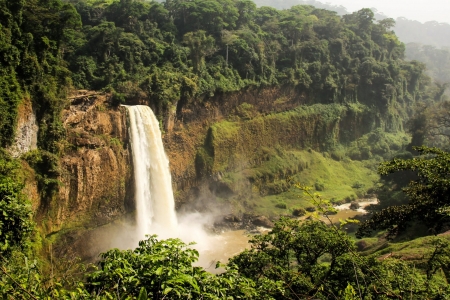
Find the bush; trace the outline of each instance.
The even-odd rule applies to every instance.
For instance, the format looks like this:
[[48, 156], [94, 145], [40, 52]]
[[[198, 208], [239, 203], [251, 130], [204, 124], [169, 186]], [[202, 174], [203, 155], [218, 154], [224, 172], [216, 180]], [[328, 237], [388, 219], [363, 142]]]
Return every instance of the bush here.
[[287, 204], [283, 202], [279, 202], [281, 203], [278, 203], [274, 206], [281, 209], [287, 209]]
[[17, 163], [0, 150], [0, 256], [8, 256], [14, 247], [23, 248], [33, 228], [31, 217], [31, 209], [22, 193], [23, 184], [17, 180], [16, 171], [19, 167]]
[[331, 158], [337, 161], [340, 161], [345, 158], [346, 154], [346, 151], [344, 147], [340, 145], [332, 149], [330, 154]]
[[350, 208], [350, 209], [354, 210], [358, 210], [356, 209], [360, 208], [360, 204], [357, 202], [353, 201], [352, 203], [351, 201]]
[[35, 171], [35, 176], [38, 183], [38, 187], [41, 194], [43, 198], [47, 198], [51, 197], [58, 191], [60, 184], [58, 178], [60, 174], [60, 169], [59, 160], [57, 156], [47, 151], [41, 150], [36, 150], [26, 153], [23, 157], [27, 162]]
[[31, 208], [26, 204], [25, 199], [21, 193], [22, 186], [16, 182], [8, 178], [0, 181], [0, 211], [2, 212], [0, 215], [0, 254], [3, 256], [8, 255], [14, 246], [23, 247], [33, 228], [31, 221]]
[[305, 210], [309, 212], [315, 212], [316, 211], [316, 207], [312, 206], [308, 207], [306, 207]]
[[111, 102], [112, 106], [118, 106], [125, 103], [126, 101], [125, 95], [121, 93], [113, 92], [112, 96], [111, 97]]
[[300, 217], [305, 215], [306, 214], [306, 210], [304, 208], [300, 207], [298, 208], [294, 208], [292, 214], [294, 215], [292, 216]]
[[317, 192], [318, 191], [323, 191], [324, 189], [324, 184], [321, 182], [315, 182], [314, 186]]
[[353, 183], [352, 188], [357, 189], [364, 187], [364, 184], [359, 182], [360, 181], [355, 181], [357, 182]]

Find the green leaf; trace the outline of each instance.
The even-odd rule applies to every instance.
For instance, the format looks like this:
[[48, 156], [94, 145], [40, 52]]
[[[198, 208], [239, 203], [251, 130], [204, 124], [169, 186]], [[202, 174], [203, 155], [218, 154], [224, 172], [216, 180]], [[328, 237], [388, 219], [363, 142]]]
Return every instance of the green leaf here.
[[160, 266], [155, 272], [156, 275], [160, 276], [162, 274], [163, 270], [162, 266], [161, 268]]
[[174, 289], [170, 287], [168, 287], [164, 289], [163, 294], [166, 295], [172, 291]]
[[140, 290], [139, 295], [137, 300], [146, 300], [148, 299], [147, 292], [145, 288], [146, 287], [142, 287]]

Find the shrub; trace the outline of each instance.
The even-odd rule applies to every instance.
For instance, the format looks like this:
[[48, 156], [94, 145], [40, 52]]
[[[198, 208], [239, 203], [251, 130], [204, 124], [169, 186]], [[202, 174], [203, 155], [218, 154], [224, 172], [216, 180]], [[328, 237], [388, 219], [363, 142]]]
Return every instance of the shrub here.
[[125, 103], [126, 101], [125, 95], [121, 93], [113, 92], [112, 96], [111, 97], [111, 102], [112, 106], [118, 106]]
[[59, 160], [57, 156], [47, 151], [41, 150], [36, 150], [26, 153], [23, 157], [31, 167], [35, 170], [35, 174], [38, 185], [39, 190], [41, 194], [44, 198], [48, 197], [52, 197], [58, 190], [60, 185], [58, 178], [60, 174], [60, 169]]
[[300, 207], [296, 208], [294, 208], [292, 214], [294, 215], [292, 216], [300, 217], [305, 215], [306, 214], [306, 210], [304, 208]]
[[324, 189], [324, 184], [321, 182], [315, 182], [314, 186], [317, 192], [318, 191], [323, 191]]
[[359, 182], [360, 181], [355, 181], [357, 182], [353, 183], [352, 188], [358, 189], [364, 187], [364, 184]]
[[281, 203], [278, 203], [274, 206], [281, 209], [287, 209], [287, 204], [283, 202], [279, 202]]
[[306, 207], [305, 210], [309, 212], [315, 212], [316, 211], [316, 207], [312, 206], [308, 207]]

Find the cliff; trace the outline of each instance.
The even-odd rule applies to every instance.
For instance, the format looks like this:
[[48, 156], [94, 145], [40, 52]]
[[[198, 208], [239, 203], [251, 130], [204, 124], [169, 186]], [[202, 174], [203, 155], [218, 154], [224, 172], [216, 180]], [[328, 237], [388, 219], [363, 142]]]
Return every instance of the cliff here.
[[[55, 193], [46, 194], [40, 189], [39, 197], [34, 196], [33, 206], [35, 211], [35, 219], [40, 229], [41, 234], [56, 242], [55, 251], [73, 251], [79, 254], [84, 251], [86, 239], [89, 239], [89, 230], [112, 222], [122, 217], [128, 212], [133, 210], [133, 192], [132, 161], [130, 153], [125, 108], [110, 108], [109, 96], [105, 94], [84, 91], [80, 91], [70, 97], [70, 104], [62, 113], [62, 118], [67, 138], [61, 142], [62, 154], [60, 158], [57, 172], [59, 185]], [[26, 191], [32, 191], [36, 185], [35, 181], [29, 180]], [[67, 248], [61, 245], [69, 242], [72, 247]]]
[[18, 108], [16, 131], [15, 137], [12, 144], [8, 149], [11, 156], [16, 158], [25, 153], [31, 150], [37, 149], [38, 126], [36, 118], [36, 114], [32, 106], [31, 100], [28, 98], [24, 98]]
[[[170, 161], [177, 202], [179, 206], [186, 203], [199, 209], [204, 207], [203, 203], [199, 205], [195, 203], [201, 198], [213, 198], [215, 193], [221, 190], [231, 189], [222, 177], [227, 172], [242, 173], [241, 182], [246, 182], [245, 194], [250, 189], [254, 179], [253, 170], [279, 154], [269, 154], [276, 149], [287, 150], [304, 150], [308, 149], [320, 152], [331, 152], [342, 145], [347, 146], [377, 128], [383, 131], [401, 132], [404, 127], [398, 112], [393, 108], [389, 113], [382, 114], [375, 109], [361, 104], [311, 104], [303, 94], [294, 89], [283, 87], [268, 88], [247, 90], [236, 93], [221, 94], [196, 102], [178, 102], [175, 121], [164, 137], [165, 145]], [[291, 175], [299, 172], [299, 168], [292, 168]], [[264, 180], [259, 183], [259, 189], [269, 181]]]
[[[392, 116], [381, 117], [362, 104], [309, 104], [305, 96], [293, 89], [277, 87], [245, 90], [237, 93], [221, 94], [198, 101], [179, 101], [176, 107], [160, 112], [164, 131], [163, 137], [166, 151], [169, 157], [177, 209], [209, 210], [220, 207], [222, 214], [232, 210], [233, 205], [239, 205], [255, 191], [262, 196], [286, 191], [284, 184], [276, 183], [300, 172], [309, 165], [301, 155], [291, 151], [312, 150], [320, 152], [332, 151], [335, 147], [348, 144], [386, 123], [385, 128], [394, 126], [388, 123]], [[59, 186], [55, 194], [43, 194], [41, 189], [37, 198], [39, 184], [29, 179], [26, 191], [34, 200], [33, 205], [41, 233], [55, 242], [55, 248], [59, 255], [74, 253], [92, 259], [101, 249], [87, 251], [86, 244], [95, 248], [95, 240], [101, 238], [102, 234], [92, 229], [99, 228], [106, 232], [113, 229], [103, 226], [122, 220], [134, 210], [132, 164], [127, 126], [126, 110], [122, 107], [112, 107], [110, 95], [85, 91], [80, 91], [69, 98], [70, 104], [61, 114], [67, 138], [60, 143], [61, 153], [57, 175]], [[269, 175], [257, 169], [279, 157], [289, 157], [288, 162], [277, 161], [275, 171]], [[232, 180], [225, 177], [232, 173], [239, 173], [239, 177]], [[221, 203], [215, 198], [230, 199]], [[72, 245], [71, 250], [67, 250], [66, 244]], [[246, 211], [252, 211], [252, 207], [247, 207]]]

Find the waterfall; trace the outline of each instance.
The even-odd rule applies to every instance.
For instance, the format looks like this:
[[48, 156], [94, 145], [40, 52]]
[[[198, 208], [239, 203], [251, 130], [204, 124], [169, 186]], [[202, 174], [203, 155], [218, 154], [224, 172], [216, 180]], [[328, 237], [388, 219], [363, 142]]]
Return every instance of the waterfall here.
[[135, 191], [136, 222], [138, 238], [143, 239], [146, 234], [156, 234], [168, 237], [176, 235], [177, 227], [177, 219], [174, 207], [174, 200], [168, 159], [164, 151], [159, 124], [157, 119], [150, 108], [146, 106], [139, 105], [135, 106], [126, 106], [129, 117], [129, 130], [131, 139], [134, 173]]

